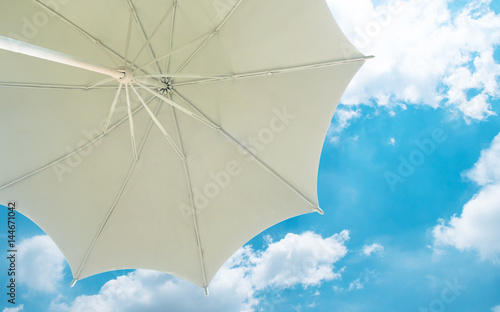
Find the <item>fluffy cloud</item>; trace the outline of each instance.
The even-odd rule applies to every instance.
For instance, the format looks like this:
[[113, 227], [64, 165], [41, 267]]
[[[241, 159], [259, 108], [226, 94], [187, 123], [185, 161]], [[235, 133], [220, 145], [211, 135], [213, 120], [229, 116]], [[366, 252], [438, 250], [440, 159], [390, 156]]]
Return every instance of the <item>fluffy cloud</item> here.
[[362, 249], [363, 254], [366, 256], [370, 256], [374, 253], [383, 253], [384, 249], [385, 248], [381, 245], [377, 243], [373, 243], [372, 245], [364, 245]]
[[94, 311], [110, 312], [115, 311], [160, 311], [167, 305], [171, 311], [199, 311], [199, 307], [203, 306], [205, 311], [252, 311], [260, 303], [256, 292], [270, 287], [277, 291], [298, 285], [306, 287], [341, 277], [339, 273], [334, 272], [334, 264], [347, 254], [345, 243], [349, 238], [349, 233], [344, 231], [327, 238], [311, 232], [306, 232], [300, 235], [290, 234], [278, 242], [271, 242], [265, 250], [258, 252], [247, 246], [238, 250], [225, 264], [216, 275], [210, 285], [210, 297], [205, 297], [202, 290], [193, 284], [166, 274], [153, 271], [138, 270], [107, 282], [96, 295], [79, 296], [70, 304], [62, 303], [60, 298], [52, 303], [51, 311], [69, 311], [73, 312]]
[[22, 304], [17, 307], [11, 308], [4, 308], [2, 312], [19, 312], [23, 311], [24, 305]]
[[355, 105], [360, 104], [368, 104], [373, 99], [380, 105], [408, 102], [408, 103], [429, 105], [433, 107], [446, 106], [459, 111], [468, 119], [481, 120], [492, 114], [489, 100], [500, 95], [496, 78], [500, 73], [500, 65], [493, 60], [494, 47], [500, 43], [500, 15], [496, 15], [489, 7], [490, 0], [472, 0], [461, 10], [452, 7], [453, 2], [445, 0], [431, 0], [385, 1], [377, 6], [370, 0], [357, 1], [328, 1], [333, 13], [341, 27], [356, 47], [366, 54], [374, 54], [376, 58], [367, 62], [355, 78], [344, 95], [342, 103]]
[[475, 165], [472, 169], [466, 172], [466, 176], [473, 181], [474, 181], [479, 185], [483, 186], [488, 184], [492, 184], [500, 182], [500, 133], [494, 139], [491, 145], [488, 149], [482, 151], [479, 161]]
[[452, 246], [460, 250], [465, 250], [470, 249], [477, 250], [483, 259], [488, 259], [494, 262], [500, 262], [500, 242], [498, 238], [500, 234], [500, 195], [500, 133], [493, 141], [490, 147], [482, 152], [480, 158], [473, 168], [465, 175], [483, 187], [469, 202], [464, 205], [461, 217], [453, 216], [448, 225], [442, 220], [433, 230], [436, 246], [447, 245]]
[[57, 286], [64, 276], [63, 272], [65, 265], [65, 261], [64, 257], [58, 248], [48, 236], [44, 235], [40, 235], [23, 240], [19, 245], [19, 282], [26, 285], [32, 290], [40, 292], [52, 293], [56, 292]]
[[500, 312], [500, 305], [496, 306], [491, 309], [491, 312]]
[[276, 243], [271, 244], [268, 248], [254, 259], [255, 267], [252, 268], [252, 282], [259, 290], [267, 286], [280, 287], [289, 287], [297, 284], [301, 284], [305, 286], [318, 284], [324, 280], [328, 281], [341, 276], [337, 273], [333, 273], [333, 264], [343, 257], [347, 252], [344, 242], [350, 238], [347, 230], [324, 239], [320, 235], [310, 232], [306, 232], [300, 235], [290, 233], [282, 240]]

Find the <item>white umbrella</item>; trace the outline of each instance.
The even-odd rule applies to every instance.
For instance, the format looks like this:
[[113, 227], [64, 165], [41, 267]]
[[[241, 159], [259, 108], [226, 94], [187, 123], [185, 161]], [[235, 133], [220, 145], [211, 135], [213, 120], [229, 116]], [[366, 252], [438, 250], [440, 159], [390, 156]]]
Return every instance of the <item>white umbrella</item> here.
[[21, 212], [41, 227], [56, 243], [68, 261], [75, 281], [105, 271], [130, 268], [154, 269], [179, 276], [205, 288], [227, 258], [252, 237], [280, 221], [302, 214], [322, 210], [318, 207], [316, 180], [322, 144], [337, 103], [350, 80], [366, 58], [349, 43], [334, 21], [324, 0], [195, 0], [103, 1], [36, 0], [32, 1], [3, 1], [0, 5], [0, 113], [0, 204], [15, 199]]

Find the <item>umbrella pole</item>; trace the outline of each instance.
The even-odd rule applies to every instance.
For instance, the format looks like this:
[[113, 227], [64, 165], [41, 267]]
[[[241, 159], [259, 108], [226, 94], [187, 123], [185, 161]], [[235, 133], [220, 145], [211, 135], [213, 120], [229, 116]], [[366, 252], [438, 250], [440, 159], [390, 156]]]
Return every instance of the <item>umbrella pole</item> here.
[[[130, 69], [121, 68], [117, 69], [99, 65], [86, 60], [62, 53], [6, 37], [0, 36], [0, 49], [22, 54], [71, 66], [83, 69], [90, 71], [107, 75], [115, 79], [121, 83], [129, 84], [136, 79]], [[163, 83], [150, 77], [137, 77], [137, 80], [145, 84], [161, 89], [168, 87]]]
[[0, 49], [22, 54], [63, 64], [107, 75], [117, 79], [122, 79], [125, 75], [124, 71], [119, 70], [95, 64], [86, 60], [48, 49], [6, 37], [0, 36]]

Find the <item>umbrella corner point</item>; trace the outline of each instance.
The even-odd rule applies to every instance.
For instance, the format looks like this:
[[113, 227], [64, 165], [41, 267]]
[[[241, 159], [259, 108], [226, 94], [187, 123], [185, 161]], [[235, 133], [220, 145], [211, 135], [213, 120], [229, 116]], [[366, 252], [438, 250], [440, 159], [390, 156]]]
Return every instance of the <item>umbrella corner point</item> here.
[[319, 213], [320, 215], [324, 215], [324, 211], [318, 206], [317, 205], [314, 209], [314, 211]]
[[207, 298], [209, 295], [209, 293], [208, 286], [204, 286], [206, 287], [203, 287], [204, 293]]
[[76, 284], [77, 280], [78, 279], [74, 278], [71, 283], [70, 286], [71, 288]]

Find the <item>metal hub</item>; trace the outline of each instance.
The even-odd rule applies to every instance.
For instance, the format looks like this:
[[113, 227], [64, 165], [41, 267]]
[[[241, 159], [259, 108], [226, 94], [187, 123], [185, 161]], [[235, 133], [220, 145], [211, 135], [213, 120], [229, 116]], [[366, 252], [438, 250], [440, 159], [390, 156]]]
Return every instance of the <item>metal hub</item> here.
[[163, 77], [162, 76], [161, 81], [165, 86], [164, 88], [159, 88], [158, 90], [161, 94], [165, 95], [170, 93], [173, 89], [173, 87], [171, 79], [170, 79]]
[[129, 68], [121, 68], [119, 71], [123, 72], [123, 77], [116, 79], [118, 82], [123, 83], [129, 85], [134, 82], [134, 78], [132, 70]]

